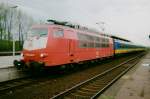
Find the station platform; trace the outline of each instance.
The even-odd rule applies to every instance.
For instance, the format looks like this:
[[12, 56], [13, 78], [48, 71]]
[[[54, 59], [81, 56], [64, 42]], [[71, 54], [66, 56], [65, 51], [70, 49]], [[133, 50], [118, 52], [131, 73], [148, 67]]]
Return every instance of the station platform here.
[[0, 68], [4, 68], [13, 67], [13, 62], [14, 60], [18, 60], [22, 58], [21, 57], [20, 55], [15, 55], [17, 56], [0, 56]]
[[150, 52], [145, 56], [143, 57], [137, 65], [136, 65], [128, 72], [117, 81], [101, 95], [98, 99], [150, 99]]

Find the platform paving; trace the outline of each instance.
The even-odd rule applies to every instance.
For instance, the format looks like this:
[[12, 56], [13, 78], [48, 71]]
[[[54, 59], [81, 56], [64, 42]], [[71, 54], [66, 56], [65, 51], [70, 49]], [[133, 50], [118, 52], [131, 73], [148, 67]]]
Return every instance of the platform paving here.
[[27, 73], [20, 71], [22, 70], [18, 70], [15, 68], [1, 68], [0, 71], [0, 82], [2, 82], [14, 79], [25, 77], [27, 76]]
[[4, 68], [13, 67], [13, 62], [14, 60], [18, 60], [22, 58], [21, 57], [20, 55], [15, 55], [17, 56], [0, 56], [0, 68]]
[[134, 67], [127, 73], [123, 76], [114, 84], [103, 93], [98, 99], [150, 99], [150, 52], [145, 56], [144, 56], [142, 60]]

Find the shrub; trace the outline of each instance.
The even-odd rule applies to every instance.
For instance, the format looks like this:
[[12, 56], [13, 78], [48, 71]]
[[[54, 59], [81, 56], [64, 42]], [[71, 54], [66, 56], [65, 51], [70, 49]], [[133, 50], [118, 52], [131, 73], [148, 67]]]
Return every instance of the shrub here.
[[[13, 41], [4, 40], [0, 40], [0, 52], [3, 52], [12, 51], [13, 47]], [[15, 41], [15, 50], [17, 51], [21, 51], [22, 49], [22, 45], [19, 45], [19, 41]]]

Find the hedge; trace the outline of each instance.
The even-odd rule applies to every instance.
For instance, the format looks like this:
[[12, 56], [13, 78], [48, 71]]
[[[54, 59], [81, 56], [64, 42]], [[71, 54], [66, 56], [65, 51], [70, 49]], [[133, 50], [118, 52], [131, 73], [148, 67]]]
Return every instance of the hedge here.
[[[13, 41], [4, 40], [0, 40], [0, 52], [5, 52], [14, 50], [13, 49]], [[22, 45], [19, 45], [19, 41], [15, 41], [15, 50], [17, 51], [21, 51], [22, 49]]]

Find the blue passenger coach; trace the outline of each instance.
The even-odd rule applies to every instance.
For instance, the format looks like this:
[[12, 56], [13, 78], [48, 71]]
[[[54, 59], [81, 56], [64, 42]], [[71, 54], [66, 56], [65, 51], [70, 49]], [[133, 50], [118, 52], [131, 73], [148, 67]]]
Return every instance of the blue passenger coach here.
[[114, 39], [114, 53], [115, 55], [118, 54], [130, 53], [131, 52], [141, 51], [145, 50], [145, 47], [142, 46], [134, 43], [128, 40], [116, 37], [113, 36], [112, 38]]

